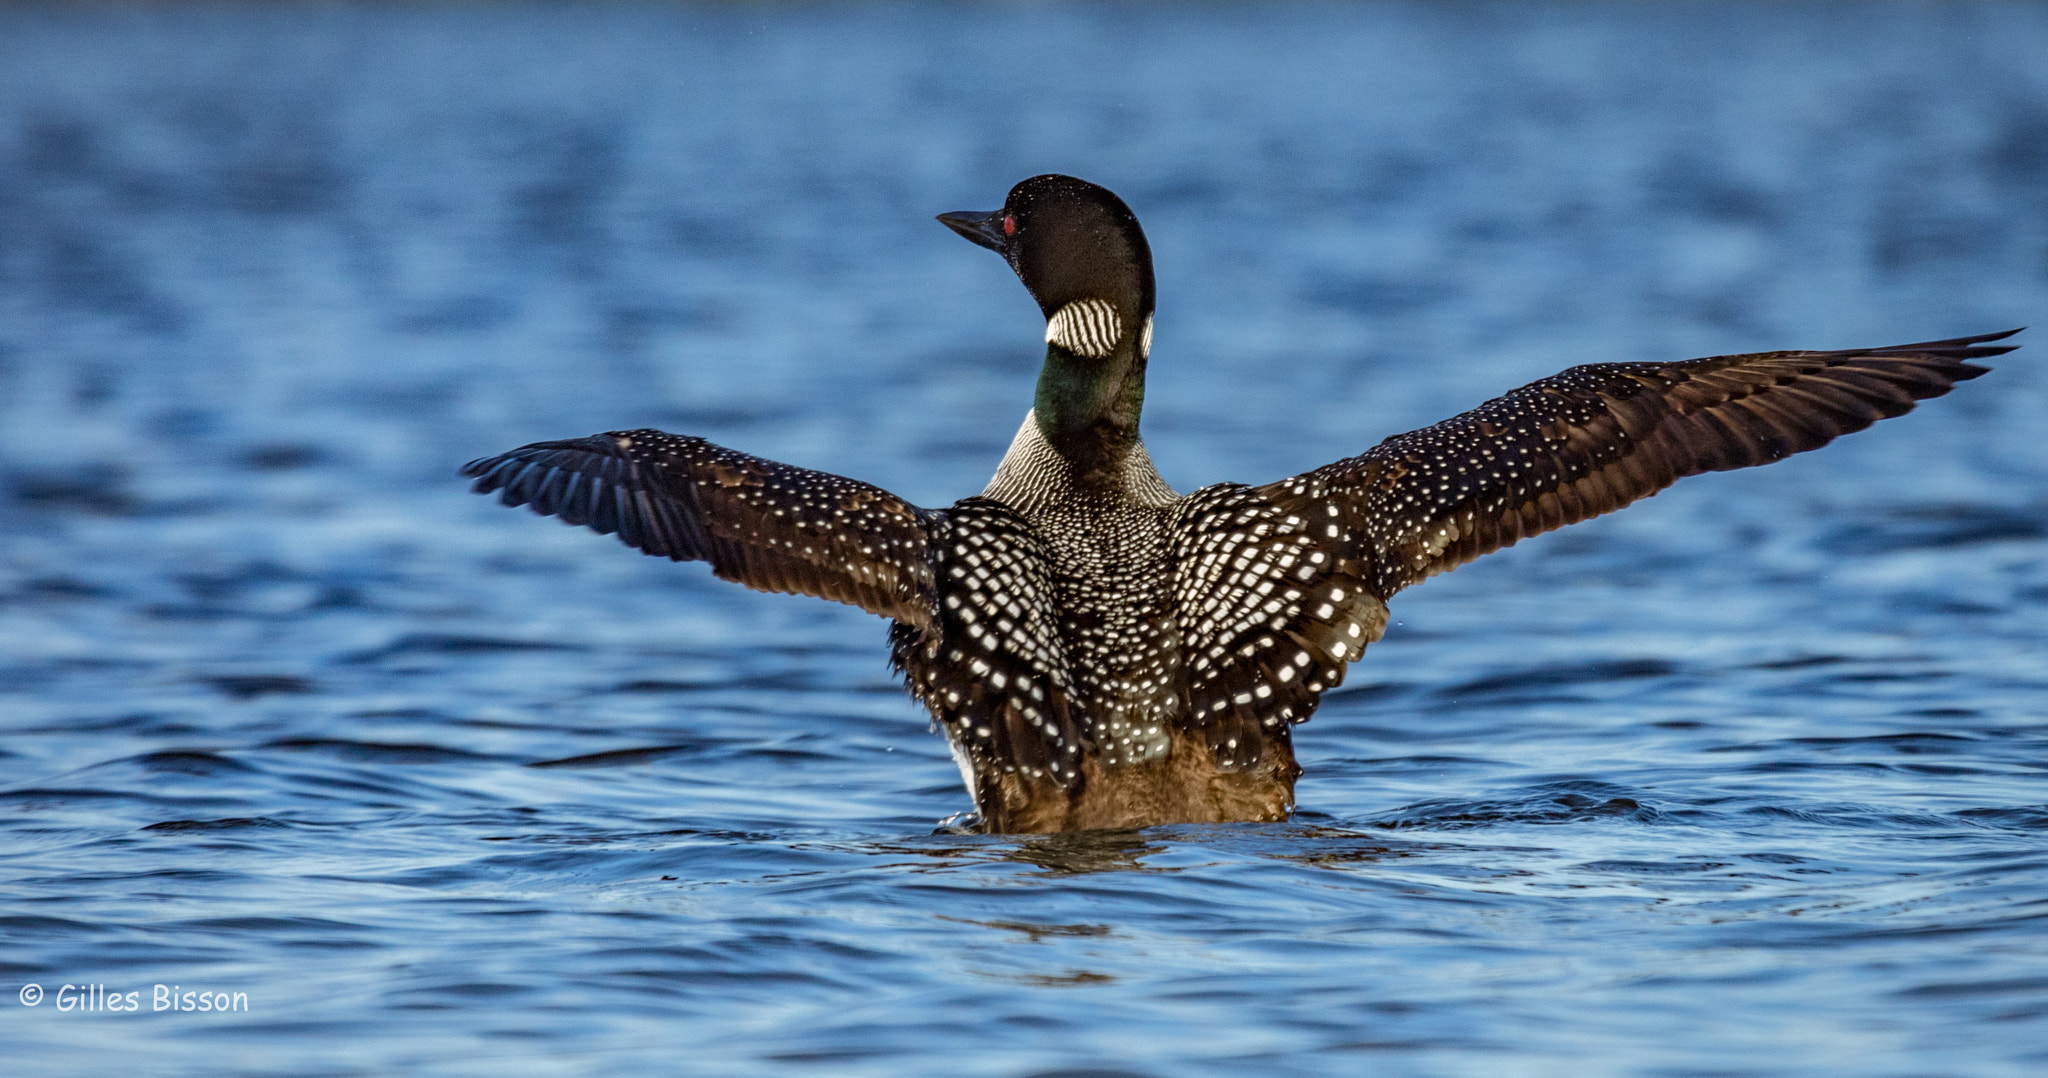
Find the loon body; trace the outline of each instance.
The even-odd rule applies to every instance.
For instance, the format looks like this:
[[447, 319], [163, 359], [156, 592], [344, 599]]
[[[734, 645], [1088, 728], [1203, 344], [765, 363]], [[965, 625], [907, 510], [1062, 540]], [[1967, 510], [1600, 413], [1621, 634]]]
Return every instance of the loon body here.
[[2018, 331], [1877, 349], [1773, 352], [1672, 362], [1576, 366], [1445, 421], [1302, 475], [1255, 487], [1224, 483], [1179, 496], [1160, 478], [1137, 434], [1155, 303], [1150, 249], [1134, 215], [1113, 192], [1071, 177], [1046, 175], [1019, 182], [997, 212], [941, 214], [943, 224], [1005, 257], [1047, 316], [1047, 354], [1032, 407], [986, 491], [943, 509], [919, 509], [867, 483], [754, 458], [695, 438], [642, 429], [531, 445], [466, 466], [477, 489], [676, 560], [707, 560], [718, 576], [761, 590], [801, 593], [849, 603], [890, 619], [893, 663], [948, 737], [985, 828], [1001, 833], [1285, 819], [1299, 773], [1289, 735], [1386, 627], [1388, 599], [1404, 587], [1527, 537], [1619, 508], [1691, 474], [1769, 463], [1906, 411], [1987, 369], [1966, 361], [2012, 350], [1991, 343]]

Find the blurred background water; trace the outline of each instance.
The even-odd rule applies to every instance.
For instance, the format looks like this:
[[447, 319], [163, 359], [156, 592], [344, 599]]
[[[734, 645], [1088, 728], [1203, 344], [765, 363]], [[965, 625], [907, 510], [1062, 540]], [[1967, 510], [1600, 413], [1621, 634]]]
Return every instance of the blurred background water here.
[[[1003, 265], [930, 221], [936, 211], [991, 207], [1025, 174], [1068, 170], [1119, 190], [1148, 226], [1162, 288], [1146, 435], [1176, 487], [1292, 475], [1578, 362], [1885, 344], [2041, 323], [2048, 298], [2048, 6], [2015, 4], [1379, 4], [1356, 6], [11, 6], [0, 9], [0, 1047], [7, 1073], [1099, 1075], [2035, 1075], [2048, 1068], [2048, 420], [2042, 342], [1911, 416], [1773, 468], [1694, 479], [1646, 504], [1487, 559], [1400, 597], [1391, 631], [1300, 733], [1302, 813], [1290, 823], [1024, 839], [932, 833], [967, 801], [943, 747], [884, 667], [883, 624], [850, 608], [754, 593], [466, 494], [459, 464], [527, 441], [651, 424], [875, 482], [929, 506], [979, 490], [1027, 405], [1039, 352], [1038, 314]], [[246, 1013], [153, 1013], [154, 983], [247, 992]], [[64, 982], [142, 992], [139, 1014], [59, 1012]]]

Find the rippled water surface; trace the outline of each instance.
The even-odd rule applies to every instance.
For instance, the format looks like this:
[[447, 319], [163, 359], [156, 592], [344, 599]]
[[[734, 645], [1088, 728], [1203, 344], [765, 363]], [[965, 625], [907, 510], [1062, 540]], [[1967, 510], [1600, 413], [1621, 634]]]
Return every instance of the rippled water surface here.
[[[2048, 1062], [2048, 338], [1915, 414], [1774, 468], [1695, 479], [1646, 504], [1490, 558], [1400, 596], [1392, 629], [1297, 738], [1307, 775], [1293, 822], [1019, 839], [934, 832], [967, 802], [943, 745], [885, 670], [882, 623], [850, 608], [750, 592], [465, 493], [461, 462], [528, 441], [650, 424], [873, 481], [928, 505], [980, 489], [1030, 398], [1040, 323], [1005, 267], [930, 221], [933, 212], [991, 206], [1022, 175], [1071, 170], [1118, 189], [1149, 227], [1162, 293], [1146, 433], [1169, 482], [1261, 481], [1308, 469], [1577, 362], [1908, 341], [2048, 322], [2048, 7], [2021, 5], [1380, 5], [1360, 7], [0, 8], [0, 1052], [6, 1073], [1098, 1075], [2036, 1075]], [[247, 993], [246, 1012], [154, 1012], [154, 984]], [[136, 1014], [59, 1009], [64, 983], [139, 992]]]

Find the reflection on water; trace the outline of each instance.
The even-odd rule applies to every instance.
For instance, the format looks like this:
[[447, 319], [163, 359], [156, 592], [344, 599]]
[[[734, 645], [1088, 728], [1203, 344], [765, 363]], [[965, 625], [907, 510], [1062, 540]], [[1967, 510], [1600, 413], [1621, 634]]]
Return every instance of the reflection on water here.
[[[1402, 595], [1389, 633], [1300, 735], [1302, 812], [1292, 822], [1022, 838], [932, 831], [967, 803], [943, 746], [885, 670], [883, 625], [850, 609], [752, 593], [467, 495], [457, 465], [523, 442], [648, 424], [947, 503], [982, 486], [1029, 400], [1041, 326], [1009, 275], [929, 219], [1054, 169], [1115, 187], [1146, 220], [1162, 288], [1146, 433], [1177, 487], [1291, 475], [1578, 362], [1874, 344], [2041, 324], [2048, 266], [2048, 9], [2018, 5], [1383, 5], [1351, 7], [11, 7], [0, 10], [0, 973], [0, 1035], [11, 1072], [484, 1073], [938, 1074], [2033, 1074], [2044, 1066], [2040, 931], [2048, 746], [2048, 379], [2033, 344], [1916, 414], [1776, 467], [1696, 480], [1626, 513], [1522, 545]], [[248, 1013], [92, 1015], [19, 1005], [22, 984], [161, 983], [248, 992]]]
[[1098, 831], [1022, 838], [1004, 855], [1008, 859], [1035, 865], [1054, 875], [1131, 870], [1150, 871], [1172, 871], [1172, 869], [1144, 865], [1143, 858], [1155, 849], [1135, 831]]

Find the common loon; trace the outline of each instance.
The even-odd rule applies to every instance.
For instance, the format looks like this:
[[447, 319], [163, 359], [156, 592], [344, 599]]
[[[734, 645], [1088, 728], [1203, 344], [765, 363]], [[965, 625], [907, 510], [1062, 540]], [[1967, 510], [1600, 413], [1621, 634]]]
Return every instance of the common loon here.
[[986, 490], [943, 509], [921, 509], [867, 483], [752, 457], [697, 438], [639, 429], [529, 445], [466, 465], [476, 491], [609, 534], [653, 556], [708, 561], [717, 576], [760, 590], [801, 593], [852, 604], [891, 620], [892, 663], [947, 735], [985, 830], [1014, 833], [1286, 818], [1299, 774], [1289, 735], [1387, 626], [1387, 601], [1403, 588], [1527, 537], [1614, 510], [1692, 474], [1769, 463], [1902, 413], [1987, 369], [1964, 361], [2008, 352], [2000, 333], [1883, 348], [1728, 355], [1684, 362], [1587, 364], [1538, 381], [1431, 427], [1390, 438], [1362, 454], [1259, 487], [1224, 482], [1180, 496], [1160, 478], [1138, 434], [1156, 291], [1149, 245], [1132, 211], [1110, 190], [1069, 176], [1039, 175], [1016, 184], [999, 211], [941, 214], [941, 223], [1005, 258], [1046, 316], [1046, 355], [1032, 407]]

